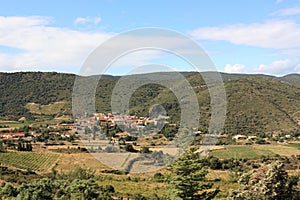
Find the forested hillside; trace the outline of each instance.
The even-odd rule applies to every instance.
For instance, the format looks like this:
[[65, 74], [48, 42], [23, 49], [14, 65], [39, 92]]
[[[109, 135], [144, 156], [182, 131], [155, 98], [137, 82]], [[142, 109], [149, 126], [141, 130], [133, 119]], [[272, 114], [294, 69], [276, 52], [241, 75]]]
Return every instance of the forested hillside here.
[[[300, 131], [300, 89], [299, 85], [300, 75], [296, 74], [289, 75], [277, 78], [272, 76], [260, 75], [230, 74], [222, 74], [227, 95], [227, 116], [224, 131], [231, 134], [246, 133], [255, 134], [273, 132], [293, 132]], [[75, 78], [74, 74], [66, 74], [51, 72], [47, 73], [43, 72], [20, 72], [16, 73], [0, 73], [0, 114], [3, 119], [18, 119], [24, 116], [29, 119], [35, 119], [45, 115], [51, 118], [63, 115], [71, 115], [72, 92]], [[141, 87], [134, 92], [130, 100], [130, 114], [147, 115], [150, 107], [154, 104], [159, 104], [163, 105], [171, 119], [175, 123], [180, 121], [180, 107], [177, 99], [170, 89], [158, 84], [148, 84]], [[208, 91], [202, 78], [198, 73], [186, 72], [183, 75], [190, 83], [198, 98], [201, 117], [200, 127], [206, 129], [210, 116], [210, 100]], [[112, 91], [120, 77], [108, 76], [102, 76], [97, 88], [96, 97], [96, 109], [100, 112], [110, 112]], [[140, 80], [147, 79], [147, 75], [133, 75], [126, 78], [129, 80]], [[181, 80], [174, 78], [163, 81], [170, 81], [173, 85], [180, 84]], [[51, 113], [51, 108], [48, 104], [61, 106]], [[212, 73], [207, 72], [203, 75], [210, 77]], [[43, 114], [42, 110], [46, 110]]]

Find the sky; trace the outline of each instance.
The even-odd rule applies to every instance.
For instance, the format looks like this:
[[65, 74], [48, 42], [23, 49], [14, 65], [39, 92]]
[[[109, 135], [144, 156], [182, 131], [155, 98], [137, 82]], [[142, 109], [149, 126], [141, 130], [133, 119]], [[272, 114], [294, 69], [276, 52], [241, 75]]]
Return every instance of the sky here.
[[[117, 0], [89, 0], [85, 1], [67, 0], [62, 1], [54, 0], [43, 1], [33, 0], [22, 1], [16, 0], [1, 0], [0, 13], [0, 71], [6, 72], [27, 71], [53, 71], [79, 74], [83, 65], [88, 57], [97, 47], [122, 33], [140, 28], [153, 27], [175, 31], [196, 42], [206, 53], [215, 65], [218, 71], [230, 73], [260, 73], [280, 76], [292, 73], [300, 73], [300, 0], [197, 0], [183, 1], [169, 0], [137, 1], [129, 0], [125, 1]], [[153, 63], [167, 65], [174, 70], [183, 71], [194, 71], [193, 67], [181, 58], [173, 54], [156, 50], [141, 49], [124, 56], [115, 61], [104, 73], [119, 75], [130, 73], [136, 67], [143, 66]], [[169, 44], [169, 48], [177, 48], [181, 43], [175, 40]], [[125, 41], [129, 43], [136, 43], [136, 38], [132, 38]], [[164, 37], [161, 41], [167, 43]]]

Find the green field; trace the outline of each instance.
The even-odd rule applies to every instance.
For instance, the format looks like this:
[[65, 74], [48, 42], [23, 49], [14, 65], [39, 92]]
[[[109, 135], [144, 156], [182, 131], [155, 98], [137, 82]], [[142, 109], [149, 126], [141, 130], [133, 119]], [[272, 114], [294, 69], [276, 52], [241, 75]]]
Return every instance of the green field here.
[[269, 145], [250, 145], [252, 146], [239, 145], [225, 146], [225, 148], [223, 149], [215, 150], [210, 153], [210, 155], [217, 157], [221, 159], [232, 158], [241, 159], [239, 158], [252, 159], [258, 159], [262, 157], [263, 156], [268, 156], [272, 157], [276, 155], [277, 154], [281, 156], [285, 156], [300, 155], [300, 144], [296, 143], [290, 143], [292, 144], [282, 145], [277, 145], [273, 144]]
[[299, 150], [300, 150], [300, 143], [289, 143], [291, 144], [287, 144], [286, 146], [295, 148]]
[[247, 159], [257, 159], [262, 157], [260, 156], [275, 156], [275, 153], [272, 151], [268, 149], [264, 148], [259, 149], [252, 146], [226, 146], [225, 149], [216, 150], [211, 152], [210, 155], [217, 157], [221, 159], [235, 158], [238, 159], [244, 158]]
[[25, 125], [29, 125], [28, 124], [19, 122], [2, 122], [4, 123], [0, 122], [0, 125], [4, 126], [3, 125], [10, 127], [8, 128], [21, 128], [25, 126]]
[[29, 152], [8, 152], [4, 153], [0, 153], [0, 164], [2, 165], [19, 168], [20, 169], [31, 170], [43, 172], [49, 170], [58, 160], [60, 155], [55, 153], [49, 153]]

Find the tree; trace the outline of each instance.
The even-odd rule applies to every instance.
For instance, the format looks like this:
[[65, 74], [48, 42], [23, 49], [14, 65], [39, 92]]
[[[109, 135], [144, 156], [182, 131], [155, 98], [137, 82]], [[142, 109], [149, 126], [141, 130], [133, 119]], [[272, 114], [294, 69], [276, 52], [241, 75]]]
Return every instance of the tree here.
[[129, 152], [137, 152], [136, 148], [135, 150], [132, 144], [128, 144], [128, 142], [125, 146], [125, 150]]
[[210, 168], [214, 170], [217, 169], [221, 169], [222, 167], [222, 165], [219, 159], [215, 157], [211, 157], [209, 160], [209, 164]]
[[141, 153], [151, 153], [150, 149], [148, 148], [150, 147], [141, 147], [140, 152]]
[[9, 184], [5, 184], [5, 186], [0, 189], [0, 196], [3, 197], [14, 197], [18, 195], [16, 194], [18, 194], [16, 190], [13, 186]]
[[67, 186], [66, 190], [68, 194], [73, 194], [69, 196], [71, 200], [71, 196], [76, 197], [80, 199], [84, 199], [88, 200], [93, 199], [97, 199], [97, 198], [102, 191], [103, 190], [102, 187], [97, 184], [93, 179], [89, 179], [85, 180], [75, 179]]
[[4, 146], [2, 141], [0, 139], [0, 152], [4, 152], [5, 150]]
[[199, 153], [197, 153], [195, 148], [192, 148], [189, 150], [174, 163], [168, 168], [171, 173], [170, 180], [170, 184], [173, 190], [176, 197], [177, 198], [185, 200], [196, 200], [203, 199], [207, 200], [215, 197], [219, 191], [218, 189], [211, 190], [213, 184], [207, 183], [203, 183], [208, 172], [202, 163]]
[[239, 182], [241, 186], [236, 190], [232, 190], [228, 199], [229, 200], [283, 200], [287, 199], [292, 200], [300, 199], [300, 192], [297, 188], [298, 180], [299, 182], [299, 177], [290, 177], [289, 179], [287, 172], [283, 169], [283, 164], [277, 161], [268, 165], [263, 166], [260, 168], [243, 174], [240, 179]]
[[80, 180], [91, 179], [94, 177], [95, 171], [89, 168], [85, 169], [86, 168], [82, 168], [78, 166], [73, 170], [68, 172], [65, 176], [66, 177], [71, 180], [78, 179]]
[[26, 142], [25, 149], [27, 151], [32, 151], [32, 146], [30, 142]]
[[88, 127], [86, 126], [84, 129], [84, 134], [88, 134], [92, 132], [92, 130]]
[[30, 142], [19, 141], [17, 146], [17, 150], [20, 151], [32, 151], [32, 146]]
[[18, 142], [17, 149], [18, 151], [22, 151], [22, 143], [20, 142]]
[[25, 200], [30, 200], [49, 199], [53, 199], [55, 193], [55, 189], [59, 186], [56, 185], [56, 182], [54, 182], [50, 179], [46, 178], [42, 178], [42, 179], [34, 181], [34, 182], [27, 184], [22, 184], [18, 189], [18, 194], [16, 199]]

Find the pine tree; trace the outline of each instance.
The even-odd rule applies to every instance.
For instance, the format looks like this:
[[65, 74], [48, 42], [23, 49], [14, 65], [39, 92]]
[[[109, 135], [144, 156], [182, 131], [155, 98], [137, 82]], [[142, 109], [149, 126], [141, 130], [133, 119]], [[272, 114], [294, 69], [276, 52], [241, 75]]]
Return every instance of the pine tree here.
[[[192, 148], [189, 150], [174, 163], [168, 168], [171, 173], [170, 181], [170, 185], [176, 197], [177, 198], [185, 200], [197, 200], [201, 199], [206, 200], [212, 199], [216, 196], [219, 191], [218, 189], [212, 190], [211, 191], [212, 185], [211, 183], [205, 183], [205, 177], [208, 172], [201, 162], [201, 159], [199, 153], [197, 153], [195, 148]], [[208, 191], [206, 190], [211, 189]]]

